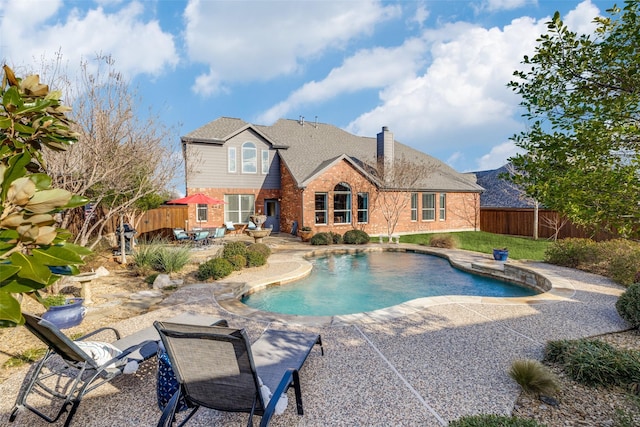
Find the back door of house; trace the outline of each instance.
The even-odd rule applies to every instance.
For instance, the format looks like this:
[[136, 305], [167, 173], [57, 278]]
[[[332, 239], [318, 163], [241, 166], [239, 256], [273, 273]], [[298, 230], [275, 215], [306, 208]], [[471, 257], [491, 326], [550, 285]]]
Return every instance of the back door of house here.
[[279, 232], [279, 205], [277, 199], [265, 199], [264, 211], [267, 218], [263, 227], [268, 228], [272, 227], [274, 232]]

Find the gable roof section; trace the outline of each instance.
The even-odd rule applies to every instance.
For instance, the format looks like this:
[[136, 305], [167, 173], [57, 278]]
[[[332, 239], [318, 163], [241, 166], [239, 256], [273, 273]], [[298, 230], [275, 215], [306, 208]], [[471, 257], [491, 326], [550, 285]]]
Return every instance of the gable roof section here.
[[182, 143], [192, 142], [195, 143], [206, 143], [218, 145], [222, 145], [228, 140], [242, 132], [248, 129], [253, 130], [263, 138], [276, 149], [286, 149], [287, 145], [278, 144], [271, 140], [253, 125], [237, 118], [221, 117], [189, 133], [181, 138]]
[[342, 154], [335, 158], [326, 160], [319, 165], [318, 166], [305, 181], [300, 184], [301, 187], [305, 187], [311, 183], [315, 179], [325, 171], [331, 167], [335, 165], [341, 161], [345, 161], [353, 167], [370, 181], [374, 183], [376, 186], [380, 186], [376, 178], [361, 167], [361, 165], [356, 162], [350, 157], [344, 154]]
[[[297, 120], [281, 119], [271, 126], [256, 125], [255, 129], [261, 130], [271, 141], [288, 144], [288, 150], [278, 152], [299, 186], [304, 187], [318, 172], [321, 167], [343, 155], [366, 176], [371, 177], [360, 165], [376, 163], [377, 138], [356, 136], [332, 125], [306, 122], [302, 123]], [[475, 183], [474, 175], [462, 174], [435, 158], [396, 141], [394, 151], [397, 159], [415, 160], [434, 167], [425, 171], [425, 176], [416, 185], [416, 190], [463, 192], [480, 192], [484, 189]]]

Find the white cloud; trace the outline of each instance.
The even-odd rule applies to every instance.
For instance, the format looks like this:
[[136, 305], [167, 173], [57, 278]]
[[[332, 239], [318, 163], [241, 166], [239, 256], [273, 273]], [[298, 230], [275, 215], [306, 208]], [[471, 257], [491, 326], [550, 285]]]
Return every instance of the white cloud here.
[[538, 2], [535, 0], [488, 0], [483, 3], [483, 7], [490, 11], [511, 10], [519, 8], [532, 3], [536, 3]]
[[491, 148], [490, 152], [477, 159], [477, 167], [475, 170], [479, 171], [496, 169], [507, 163], [507, 159], [517, 154], [522, 152], [512, 141], [508, 141]]
[[579, 34], [592, 34], [596, 28], [596, 24], [592, 21], [600, 14], [600, 10], [589, 0], [586, 0], [581, 3], [573, 10], [569, 12], [564, 16], [562, 18], [564, 23], [568, 26], [570, 30], [578, 33]]
[[514, 112], [517, 99], [506, 86], [524, 54], [531, 53], [535, 45], [535, 40], [544, 30], [544, 25], [529, 18], [522, 18], [513, 21], [502, 29], [496, 28], [487, 29], [466, 23], [451, 24], [436, 30], [425, 31], [423, 37], [429, 49], [424, 55], [431, 57], [431, 64], [424, 74], [398, 81], [384, 88], [381, 93], [381, 105], [357, 118], [348, 126], [349, 130], [361, 134], [373, 134], [383, 123], [392, 127], [400, 141], [442, 141], [446, 134], [466, 129], [469, 135], [467, 143], [458, 141], [461, 145], [470, 146], [478, 142], [476, 135], [480, 129], [494, 134], [502, 128], [515, 128], [516, 124], [510, 118]]
[[276, 76], [296, 73], [304, 65], [304, 61], [313, 59], [330, 48], [339, 49], [355, 37], [372, 33], [375, 25], [401, 13], [398, 6], [383, 6], [376, 0], [340, 2], [330, 1], [228, 2], [191, 0], [185, 11], [186, 26], [185, 35], [189, 57], [192, 61], [206, 64], [210, 70], [200, 77], [193, 88], [194, 92], [201, 94], [216, 93], [219, 83], [236, 81], [267, 80]]
[[156, 75], [161, 73], [165, 67], [177, 65], [178, 57], [172, 35], [163, 32], [157, 20], [144, 20], [144, 5], [139, 2], [127, 3], [116, 9], [117, 2], [109, 4], [114, 13], [108, 13], [101, 7], [85, 10], [74, 8], [65, 16], [60, 16], [63, 4], [59, 1], [26, 1], [14, 2], [10, 1], [2, 4], [3, 16], [1, 26], [3, 53], [7, 61], [15, 65], [23, 65], [54, 58], [56, 52], [60, 52], [68, 63], [75, 67], [79, 66], [81, 59], [93, 59], [97, 53], [109, 55], [114, 59], [116, 69], [131, 78], [140, 73]]
[[366, 89], [385, 87], [397, 81], [415, 77], [415, 72], [423, 64], [422, 54], [424, 50], [424, 41], [417, 39], [409, 39], [402, 46], [395, 48], [378, 48], [362, 50], [345, 60], [342, 65], [330, 71], [326, 78], [320, 82], [313, 81], [306, 84], [294, 92], [285, 100], [271, 108], [260, 116], [257, 121], [261, 123], [270, 123], [279, 118], [284, 117], [292, 110], [301, 105], [316, 103], [344, 94]]

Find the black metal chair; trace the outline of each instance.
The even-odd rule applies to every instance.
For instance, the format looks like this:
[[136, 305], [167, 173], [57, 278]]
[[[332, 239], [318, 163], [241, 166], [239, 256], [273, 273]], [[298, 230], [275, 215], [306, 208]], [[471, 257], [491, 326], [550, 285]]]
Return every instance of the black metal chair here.
[[[103, 384], [124, 373], [126, 365], [131, 361], [140, 362], [146, 360], [156, 355], [158, 346], [157, 334], [153, 328], [122, 338], [116, 329], [108, 327], [100, 328], [73, 341], [50, 322], [34, 315], [23, 313], [25, 320], [25, 327], [47, 345], [48, 349], [43, 359], [36, 364], [25, 379], [10, 416], [10, 421], [13, 422], [21, 409], [26, 408], [50, 423], [56, 422], [65, 412], [69, 411], [64, 425], [68, 427], [84, 395]], [[108, 360], [98, 361], [87, 352], [87, 347], [77, 343], [104, 331], [111, 331], [117, 340], [109, 344], [93, 343], [93, 345], [106, 347], [114, 353], [105, 350]], [[47, 415], [26, 401], [33, 392], [52, 400], [63, 400], [60, 409], [54, 415]]]
[[[154, 322], [169, 357], [180, 386], [165, 408], [157, 426], [173, 426], [178, 403], [182, 397], [192, 410], [179, 425], [184, 425], [201, 406], [221, 411], [249, 413], [248, 425], [253, 426], [253, 415], [262, 416], [260, 426], [266, 426], [274, 413], [278, 400], [290, 387], [294, 386], [298, 414], [303, 415], [299, 371], [314, 345], [319, 345], [324, 355], [321, 338], [318, 334], [287, 331], [267, 330], [252, 346], [245, 331], [226, 327], [185, 325], [167, 322]], [[267, 403], [261, 393], [261, 381], [273, 394]]]

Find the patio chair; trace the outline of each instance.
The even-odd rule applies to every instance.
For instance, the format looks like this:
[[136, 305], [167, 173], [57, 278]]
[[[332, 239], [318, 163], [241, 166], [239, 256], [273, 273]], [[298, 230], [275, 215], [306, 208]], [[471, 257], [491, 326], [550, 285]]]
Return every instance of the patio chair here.
[[[246, 331], [224, 327], [187, 325], [158, 321], [154, 323], [159, 333], [180, 386], [165, 408], [158, 424], [164, 427], [173, 425], [178, 404], [182, 398], [192, 410], [178, 426], [184, 425], [201, 406], [221, 411], [249, 413], [248, 426], [253, 426], [253, 414], [262, 416], [260, 426], [267, 426], [281, 397], [290, 387], [294, 387], [298, 414], [303, 415], [299, 371], [314, 345], [319, 345], [324, 355], [320, 334], [286, 331], [268, 330], [251, 346]], [[263, 396], [265, 385], [273, 396], [267, 401]]]
[[[34, 315], [23, 313], [26, 328], [47, 345], [48, 349], [43, 359], [38, 362], [26, 376], [9, 419], [13, 422], [21, 409], [26, 408], [50, 423], [56, 422], [65, 412], [69, 411], [64, 426], [68, 427], [84, 395], [103, 384], [124, 373], [135, 372], [138, 363], [157, 355], [158, 341], [151, 338], [156, 335], [154, 330], [132, 335], [122, 338], [116, 329], [108, 327], [101, 328], [72, 341], [50, 322]], [[27, 401], [31, 394], [43, 396], [52, 402], [62, 400], [61, 408], [52, 416], [45, 414]], [[85, 341], [85, 339], [105, 331], [112, 331], [117, 340], [110, 343], [94, 341]]]
[[193, 241], [195, 244], [202, 245], [208, 244], [208, 237], [210, 233], [211, 232], [204, 230], [200, 230], [202, 231], [196, 231], [193, 237]]
[[214, 243], [217, 241], [221, 241], [224, 237], [226, 233], [226, 227], [216, 227], [212, 235], [209, 235], [208, 240], [209, 238], [209, 243]]
[[179, 228], [175, 228], [174, 227], [173, 232], [175, 239], [179, 242], [189, 241], [191, 240], [191, 236], [183, 229]]

